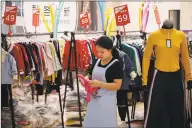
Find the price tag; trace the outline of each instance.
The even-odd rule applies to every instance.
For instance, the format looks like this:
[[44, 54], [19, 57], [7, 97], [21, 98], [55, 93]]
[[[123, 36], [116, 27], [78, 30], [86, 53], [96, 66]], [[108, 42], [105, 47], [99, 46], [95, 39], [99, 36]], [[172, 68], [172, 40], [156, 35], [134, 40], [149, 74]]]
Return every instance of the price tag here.
[[36, 27], [39, 26], [40, 17], [39, 19], [40, 14], [39, 16], [40, 13], [38, 9], [33, 9], [33, 10], [32, 14], [33, 12], [32, 17], [32, 25]]
[[11, 25], [15, 25], [16, 24], [17, 10], [17, 6], [5, 6], [4, 20], [4, 24]]
[[82, 27], [86, 27], [90, 24], [89, 17], [89, 13], [87, 12], [83, 12], [85, 13], [81, 13], [80, 16], [80, 24]]
[[128, 10], [128, 6], [126, 5], [122, 5], [124, 6], [119, 6], [114, 8], [114, 10], [116, 21], [117, 26], [123, 26], [128, 24], [129, 22], [130, 24], [130, 19]]

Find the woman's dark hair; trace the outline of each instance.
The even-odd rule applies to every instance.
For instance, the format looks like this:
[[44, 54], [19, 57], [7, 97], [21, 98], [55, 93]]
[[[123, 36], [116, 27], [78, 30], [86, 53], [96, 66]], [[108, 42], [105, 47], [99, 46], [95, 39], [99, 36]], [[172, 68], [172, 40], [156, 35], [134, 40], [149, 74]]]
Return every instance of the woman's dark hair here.
[[110, 38], [106, 36], [103, 36], [101, 37], [97, 40], [96, 45], [97, 45], [105, 49], [112, 50], [113, 48], [113, 42]]
[[110, 38], [106, 36], [103, 36], [101, 37], [97, 40], [96, 45], [97, 45], [105, 49], [112, 50], [112, 56], [117, 59], [118, 59], [119, 55], [118, 57], [118, 52], [116, 48], [117, 47], [113, 47], [113, 42], [111, 38], [110, 40]]

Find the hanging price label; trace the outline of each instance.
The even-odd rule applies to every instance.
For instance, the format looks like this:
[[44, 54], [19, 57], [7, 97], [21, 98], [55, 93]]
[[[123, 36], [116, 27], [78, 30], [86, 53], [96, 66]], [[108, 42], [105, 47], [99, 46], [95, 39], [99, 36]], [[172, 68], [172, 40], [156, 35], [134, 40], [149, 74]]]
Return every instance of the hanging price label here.
[[15, 25], [16, 23], [17, 10], [17, 6], [5, 6], [4, 19], [4, 24], [11, 25]]
[[86, 27], [90, 24], [89, 17], [89, 13], [87, 12], [83, 12], [85, 13], [81, 13], [80, 16], [80, 24], [82, 27]]
[[36, 27], [39, 26], [40, 17], [39, 19], [40, 15], [38, 14], [40, 14], [38, 9], [33, 9], [33, 10], [32, 14], [33, 12], [32, 17], [32, 25]]
[[116, 21], [117, 26], [123, 26], [128, 24], [129, 22], [130, 24], [130, 19], [128, 10], [128, 6], [126, 5], [122, 5], [124, 6], [119, 6], [114, 8], [114, 10]]

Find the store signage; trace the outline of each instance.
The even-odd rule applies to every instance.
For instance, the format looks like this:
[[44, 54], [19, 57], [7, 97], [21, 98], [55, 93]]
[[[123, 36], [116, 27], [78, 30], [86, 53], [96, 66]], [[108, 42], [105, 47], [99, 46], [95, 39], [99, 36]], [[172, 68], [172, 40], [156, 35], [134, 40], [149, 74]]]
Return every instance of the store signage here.
[[128, 10], [128, 6], [127, 5], [123, 5], [121, 6], [115, 7], [114, 10], [116, 21], [117, 26], [123, 26], [128, 24], [129, 22], [130, 24], [130, 19]]
[[[37, 9], [38, 9], [38, 5], [41, 10], [39, 13], [39, 26], [38, 26], [36, 31], [39, 32], [48, 32], [45, 24], [44, 23], [41, 12], [42, 12], [45, 17], [45, 19], [47, 22], [50, 28], [52, 29], [52, 25], [51, 14], [49, 7], [50, 3], [51, 4], [53, 8], [53, 12], [56, 17], [56, 15], [55, 13], [57, 8], [57, 13], [58, 13], [59, 7], [59, 2], [24, 2], [24, 7], [23, 5], [24, 13], [24, 21], [27, 32], [35, 32], [33, 24], [33, 16], [30, 15], [34, 13], [32, 12]], [[65, 2], [61, 10], [60, 17], [58, 24], [58, 31], [75, 31], [76, 27], [77, 11], [77, 2]]]
[[16, 24], [17, 10], [17, 6], [5, 6], [4, 19], [4, 24], [11, 25], [15, 25]]
[[40, 21], [39, 16], [39, 10], [37, 9], [33, 9], [32, 20], [32, 25], [36, 27], [39, 26], [39, 19]]
[[80, 14], [80, 26], [84, 28], [85, 27], [86, 27], [90, 24], [89, 17], [89, 13], [88, 12], [84, 12]]

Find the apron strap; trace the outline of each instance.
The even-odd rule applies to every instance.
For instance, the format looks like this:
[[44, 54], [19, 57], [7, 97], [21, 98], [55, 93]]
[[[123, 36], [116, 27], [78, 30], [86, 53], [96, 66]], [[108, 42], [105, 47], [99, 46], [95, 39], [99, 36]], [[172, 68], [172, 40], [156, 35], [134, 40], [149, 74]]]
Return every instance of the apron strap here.
[[98, 59], [94, 67], [97, 66], [98, 66], [99, 63], [101, 59]]
[[119, 60], [116, 59], [112, 61], [106, 68], [107, 69], [113, 64], [117, 61]]

